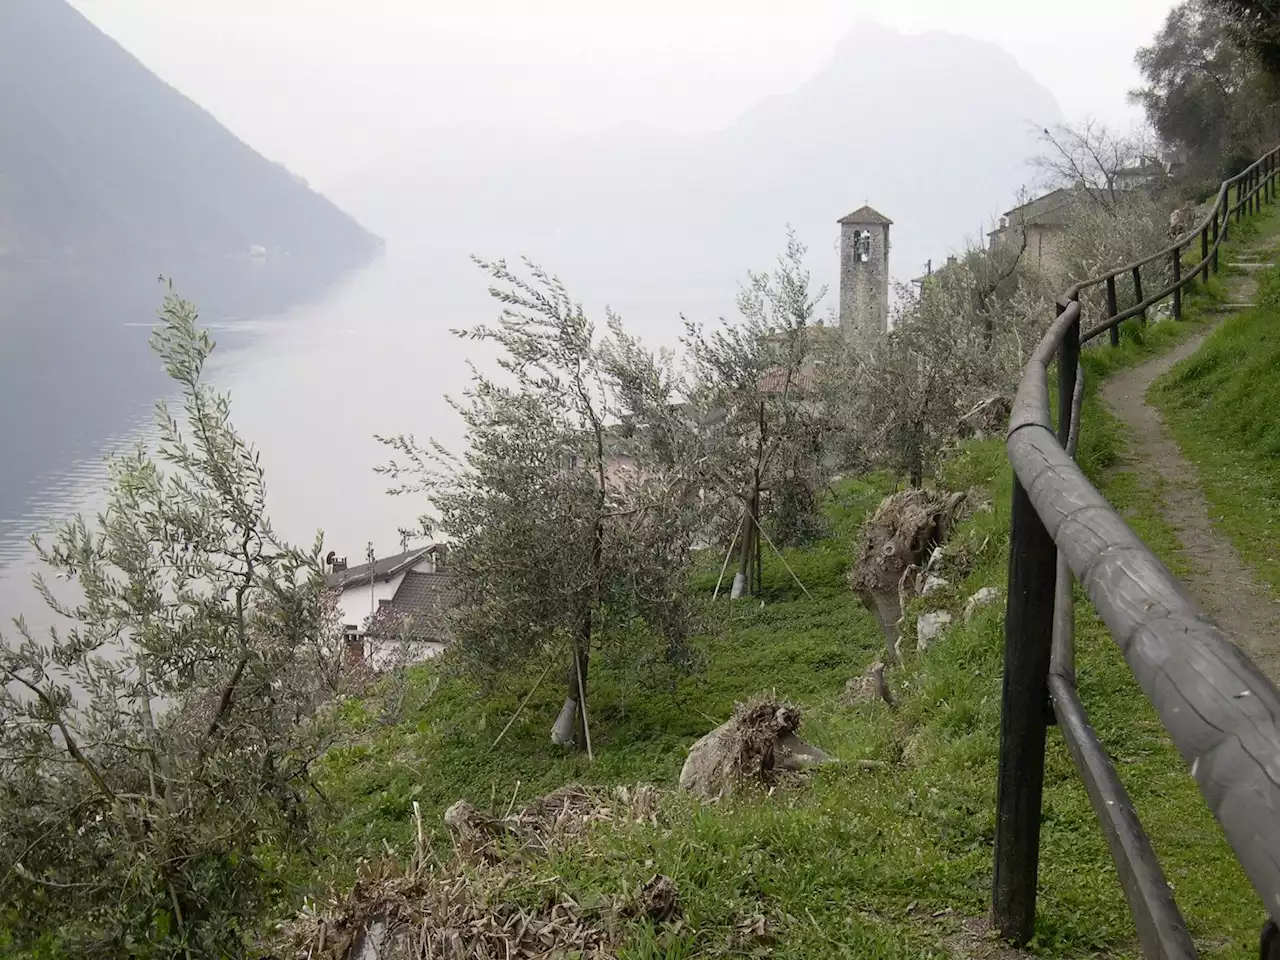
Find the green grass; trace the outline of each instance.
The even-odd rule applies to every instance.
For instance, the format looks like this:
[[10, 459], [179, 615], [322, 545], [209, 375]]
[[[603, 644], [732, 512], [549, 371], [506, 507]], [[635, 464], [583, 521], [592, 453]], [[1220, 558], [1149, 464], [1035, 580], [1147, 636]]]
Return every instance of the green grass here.
[[1192, 357], [1187, 358], [1154, 385], [1151, 396], [1164, 415], [1182, 451], [1195, 466], [1216, 524], [1229, 536], [1244, 559], [1269, 586], [1280, 595], [1280, 410], [1275, 406], [1280, 395], [1280, 271], [1270, 269], [1260, 278], [1259, 305], [1225, 320]]
[[[435, 843], [447, 845], [440, 814], [459, 797], [496, 813], [571, 781], [607, 785], [648, 781], [673, 789], [689, 744], [728, 716], [734, 702], [768, 689], [805, 707], [803, 735], [843, 761], [769, 797], [749, 791], [718, 805], [700, 806], [671, 789], [663, 793], [661, 825], [600, 828], [548, 860], [529, 860], [525, 880], [507, 892], [512, 897], [546, 898], [549, 883], [581, 901], [634, 888], [658, 870], [678, 883], [685, 915], [680, 924], [657, 929], [637, 922], [625, 928], [625, 958], [742, 956], [725, 946], [741, 918], [764, 913], [775, 934], [772, 957], [897, 957], [948, 956], [945, 939], [966, 918], [983, 916], [989, 906], [1003, 633], [1003, 606], [988, 607], [893, 675], [901, 707], [892, 713], [879, 703], [846, 708], [837, 703], [845, 682], [884, 654], [880, 631], [843, 582], [862, 520], [890, 488], [886, 477], [844, 480], [830, 500], [831, 537], [809, 549], [786, 551], [787, 560], [813, 596], [808, 599], [775, 557], [766, 558], [764, 601], [719, 602], [699, 643], [707, 668], [696, 676], [654, 683], [598, 656], [591, 669], [594, 763], [550, 745], [547, 735], [564, 693], [558, 680], [540, 686], [496, 750], [491, 744], [538, 678], [516, 675], [488, 693], [431, 665], [415, 667], [405, 717], [389, 725], [377, 721], [377, 700], [344, 706], [361, 742], [334, 752], [323, 762], [322, 787], [339, 812], [326, 845], [317, 851], [322, 881], [349, 883], [357, 860], [389, 849], [408, 857], [412, 803], [418, 800]], [[1253, 957], [1264, 913], [1182, 762], [1090, 605], [1077, 590], [1078, 669], [1083, 700], [1142, 817], [1203, 956]], [[1134, 929], [1103, 836], [1059, 733], [1051, 729], [1045, 784], [1038, 913], [1033, 951], [1046, 956], [1140, 956]], [[1085, 350], [1088, 395], [1079, 461], [1137, 532], [1177, 571], [1178, 540], [1161, 515], [1160, 498], [1121, 467], [1127, 438], [1095, 396], [1108, 373], [1164, 351], [1202, 328], [1201, 309], [1222, 291], [1217, 283], [1187, 302], [1187, 321], [1126, 325], [1120, 347]], [[1187, 416], [1207, 416], [1255, 458], [1245, 479], [1267, 480], [1268, 510], [1280, 510], [1275, 457], [1280, 432], [1261, 428], [1267, 402], [1280, 386], [1280, 341], [1259, 314], [1215, 335], [1222, 360], [1183, 370], [1173, 387], [1188, 396]], [[1011, 477], [999, 440], [965, 444], [946, 465], [939, 483], [954, 489], [976, 487], [991, 505], [968, 519], [954, 536], [967, 565], [943, 599], [955, 611], [980, 586], [1004, 586]], [[1248, 363], [1253, 386], [1228, 402], [1214, 378]], [[694, 583], [709, 598], [718, 571], [711, 562]], [[870, 771], [849, 761], [882, 761]]]
[[[990, 607], [896, 676], [902, 707], [894, 714], [877, 704], [848, 709], [836, 704], [844, 683], [882, 655], [883, 642], [872, 619], [843, 586], [843, 571], [855, 546], [857, 523], [886, 490], [883, 480], [845, 482], [832, 505], [837, 535], [814, 548], [787, 554], [814, 597], [807, 600], [776, 560], [766, 563], [767, 601], [739, 603], [702, 641], [708, 671], [667, 688], [633, 688], [604, 664], [593, 677], [595, 765], [551, 746], [546, 735], [563, 693], [557, 686], [540, 689], [498, 749], [489, 746], [536, 678], [522, 676], [488, 699], [459, 679], [434, 680], [432, 666], [414, 669], [418, 690], [429, 691], [401, 723], [382, 727], [352, 703], [350, 717], [366, 729], [365, 744], [336, 752], [325, 764], [324, 790], [344, 812], [328, 850], [334, 879], [345, 878], [356, 855], [376, 855], [386, 844], [407, 855], [411, 804], [418, 799], [429, 825], [458, 797], [495, 812], [572, 780], [610, 785], [644, 780], [673, 787], [689, 743], [727, 717], [734, 701], [770, 688], [806, 707], [805, 736], [843, 760], [882, 760], [883, 770], [840, 764], [772, 798], [748, 793], [718, 806], [700, 807], [672, 791], [665, 801], [663, 826], [601, 830], [547, 862], [530, 862], [528, 896], [536, 895], [535, 883], [556, 876], [576, 898], [635, 888], [657, 869], [677, 880], [686, 910], [677, 930], [630, 929], [630, 957], [714, 956], [742, 917], [762, 912], [780, 927], [774, 957], [914, 957], [945, 954], [940, 943], [962, 918], [984, 915], [990, 893], [1003, 610]], [[1193, 930], [1212, 956], [1242, 957], [1253, 953], [1263, 914], [1191, 780], [1102, 627], [1081, 602], [1079, 620], [1082, 695], [1153, 836]], [[1102, 950], [1137, 957], [1134, 932], [1102, 834], [1062, 742], [1053, 732], [1046, 776], [1039, 917], [1034, 948], [1048, 956], [1077, 956]], [[982, 585], [1002, 585], [1007, 545], [1008, 470], [998, 441], [967, 445], [946, 467], [947, 486], [979, 486], [992, 503], [957, 532], [973, 570], [952, 594], [956, 603]], [[1108, 491], [1151, 541], [1168, 543], [1150, 499], [1125, 484]], [[1091, 404], [1086, 460], [1106, 472], [1123, 443]]]

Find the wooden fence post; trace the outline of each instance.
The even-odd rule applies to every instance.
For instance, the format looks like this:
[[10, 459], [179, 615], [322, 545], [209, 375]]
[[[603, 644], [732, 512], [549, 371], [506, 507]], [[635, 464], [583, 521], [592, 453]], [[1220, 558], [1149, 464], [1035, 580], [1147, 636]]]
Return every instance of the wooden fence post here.
[[[1050, 666], [1057, 550], [1020, 480], [1015, 477], [1012, 504], [1008, 592], [1006, 612], [993, 883], [992, 924], [1000, 936], [1019, 945], [1029, 942], [1034, 929], [1046, 737], [1049, 709], [1047, 680]], [[1071, 397], [1066, 396], [1068, 430]]]
[[[1115, 276], [1107, 276], [1106, 285], [1106, 306], [1108, 320], [1118, 314]], [[1110, 342], [1113, 347], [1118, 346], [1120, 342], [1119, 323], [1110, 328]], [[1078, 346], [1079, 330], [1075, 326], [1076, 357], [1072, 362], [1072, 379], [1074, 382], [1074, 366], [1078, 358]], [[1065, 447], [1067, 434], [1063, 433], [1061, 437], [1061, 442]], [[1067, 345], [1064, 339], [1064, 351]]]
[[[1135, 266], [1132, 271], [1132, 275], [1136, 299], [1135, 304], [1143, 302], [1143, 296], [1140, 267]], [[1146, 310], [1144, 308], [1140, 314], [1142, 324], [1145, 325], [1147, 320]]]
[[1212, 264], [1212, 273], [1217, 274], [1220, 268], [1219, 263], [1218, 237], [1219, 233], [1218, 211], [1215, 210], [1212, 225], [1212, 241], [1213, 245]]
[[1173, 280], [1174, 284], [1173, 295], [1173, 308], [1172, 313], [1175, 320], [1181, 319], [1182, 315], [1181, 259], [1181, 246], [1176, 246], [1173, 251], [1172, 258]]
[[1208, 260], [1209, 256], [1209, 245], [1208, 226], [1207, 224], [1200, 230], [1201, 250], [1201, 264], [1199, 272], [1201, 285], [1206, 285], [1209, 281], [1210, 268]]

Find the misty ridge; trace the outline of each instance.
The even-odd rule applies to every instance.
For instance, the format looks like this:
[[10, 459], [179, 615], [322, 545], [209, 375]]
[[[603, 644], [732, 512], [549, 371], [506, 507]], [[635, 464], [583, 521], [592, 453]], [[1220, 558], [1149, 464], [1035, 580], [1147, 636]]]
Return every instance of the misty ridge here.
[[[281, 253], [343, 268], [376, 256], [381, 236], [431, 274], [453, 304], [462, 290], [479, 288], [466, 256], [529, 257], [565, 279], [576, 294], [640, 309], [643, 326], [664, 338], [675, 330], [676, 312], [726, 309], [746, 270], [769, 264], [780, 250], [789, 224], [808, 247], [816, 281], [835, 285], [837, 218], [868, 201], [896, 221], [890, 268], [899, 281], [917, 275], [967, 239], [978, 239], [1027, 180], [1037, 130], [1062, 120], [1055, 98], [1006, 53], [990, 43], [937, 32], [908, 36], [866, 21], [856, 25], [809, 80], [791, 92], [764, 99], [718, 132], [686, 136], [632, 124], [569, 139], [529, 129], [495, 129], [481, 117], [465, 129], [437, 127], [419, 117], [406, 117], [406, 144], [326, 190], [335, 203], [311, 189], [303, 178], [257, 154], [61, 0], [9, 0], [0, 17], [0, 127], [22, 133], [0, 141], [0, 261], [132, 257], [160, 267], [180, 257]], [[430, 115], [430, 91], [424, 91], [423, 114]]]
[[156, 271], [192, 257], [246, 257], [251, 254], [298, 257], [336, 269], [367, 261], [379, 248], [380, 241], [282, 165], [269, 161], [234, 136], [202, 108], [165, 83], [63, 0], [6, 0], [0, 7], [0, 174], [0, 262], [145, 261]]
[[482, 117], [469, 129], [423, 127], [408, 143], [331, 189], [334, 198], [397, 248], [449, 272], [468, 255], [528, 257], [561, 276], [576, 293], [624, 307], [628, 304], [676, 307], [730, 304], [745, 270], [769, 265], [782, 248], [788, 223], [808, 246], [815, 279], [835, 290], [837, 219], [868, 201], [895, 221], [891, 271], [903, 282], [969, 239], [978, 240], [1033, 175], [1027, 164], [1038, 130], [1062, 120], [1055, 98], [1007, 54], [990, 43], [937, 32], [910, 36], [864, 21], [847, 34], [832, 58], [799, 88], [761, 101], [721, 131], [683, 136], [633, 124], [586, 136], [558, 140], [529, 130], [485, 130]]

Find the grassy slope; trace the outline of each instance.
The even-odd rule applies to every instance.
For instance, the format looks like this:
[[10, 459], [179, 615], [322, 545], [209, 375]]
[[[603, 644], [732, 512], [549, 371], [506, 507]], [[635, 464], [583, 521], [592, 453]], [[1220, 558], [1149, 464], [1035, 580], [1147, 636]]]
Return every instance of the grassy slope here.
[[[688, 744], [726, 717], [734, 701], [770, 688], [806, 707], [805, 736], [843, 760], [874, 759], [887, 765], [869, 772], [849, 763], [825, 769], [801, 789], [698, 808], [673, 792], [665, 801], [665, 826], [599, 831], [552, 862], [530, 865], [530, 882], [556, 876], [576, 897], [631, 888], [659, 869], [678, 881], [685, 906], [684, 925], [657, 933], [641, 926], [630, 930], [630, 957], [714, 956], [740, 918], [760, 912], [777, 919], [782, 931], [773, 956], [913, 957], [945, 953], [941, 940], [964, 918], [984, 915], [989, 898], [1003, 610], [989, 607], [894, 677], [902, 708], [893, 714], [878, 703], [843, 709], [836, 703], [845, 681], [881, 655], [882, 642], [872, 619], [843, 587], [843, 570], [854, 550], [859, 522], [888, 487], [881, 478], [846, 482], [832, 503], [833, 538], [787, 557], [814, 596], [807, 600], [773, 557], [766, 562], [767, 603], [735, 605], [702, 641], [709, 669], [670, 687], [644, 687], [602, 664], [593, 676], [595, 765], [551, 747], [546, 736], [562, 692], [549, 682], [539, 689], [497, 750], [489, 747], [537, 677], [518, 677], [488, 699], [457, 679], [436, 679], [430, 666], [417, 668], [408, 720], [383, 726], [360, 704], [349, 704], [351, 722], [367, 730], [363, 744], [331, 755], [325, 769], [326, 791], [344, 813], [322, 857], [333, 880], [347, 880], [356, 857], [391, 848], [408, 852], [411, 801], [420, 800], [429, 825], [459, 796], [501, 814], [514, 794], [524, 799], [568, 782], [674, 784]], [[1144, 819], [1191, 928], [1206, 956], [1253, 956], [1263, 913], [1186, 771], [1091, 608], [1081, 601], [1077, 613], [1082, 696]], [[1104, 841], [1061, 739], [1051, 730], [1045, 794], [1037, 950], [1047, 955], [1138, 955], [1131, 922]], [[973, 561], [972, 572], [947, 600], [956, 608], [976, 588], [1004, 583], [1010, 478], [999, 441], [968, 444], [947, 466], [945, 484], [981, 487], [993, 505], [967, 522], [957, 535]], [[1176, 569], [1176, 539], [1160, 518], [1160, 503], [1116, 466], [1125, 441], [1118, 426], [1091, 397], [1081, 451], [1081, 462], [1138, 531]], [[1087, 375], [1092, 386], [1111, 369], [1162, 351], [1197, 328], [1195, 321], [1126, 331], [1122, 348], [1085, 351]]]
[[[1195, 464], [1216, 521], [1261, 579], [1280, 595], [1280, 412], [1275, 405], [1280, 395], [1280, 270], [1272, 269], [1260, 277], [1259, 306], [1226, 319], [1195, 354], [1178, 365], [1155, 385], [1151, 396], [1165, 416], [1184, 454]], [[1280, 215], [1265, 220], [1253, 240], [1260, 243], [1280, 235]]]

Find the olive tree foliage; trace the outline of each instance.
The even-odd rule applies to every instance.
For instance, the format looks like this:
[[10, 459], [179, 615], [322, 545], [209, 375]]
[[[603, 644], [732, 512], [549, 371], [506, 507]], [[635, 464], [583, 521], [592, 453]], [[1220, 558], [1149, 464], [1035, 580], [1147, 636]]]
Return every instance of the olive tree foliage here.
[[815, 322], [826, 288], [814, 289], [805, 260], [807, 249], [790, 230], [785, 248], [771, 271], [750, 271], [737, 299], [738, 317], [711, 327], [688, 319], [681, 345], [686, 365], [682, 395], [702, 436], [704, 451], [698, 465], [707, 505], [722, 519], [736, 550], [737, 570], [731, 595], [758, 591], [762, 532], [778, 546], [811, 540], [821, 529], [816, 497], [823, 484], [824, 440], [828, 433], [827, 412], [819, 400], [816, 373], [822, 343], [836, 332]]
[[[466, 449], [456, 454], [405, 435], [381, 438], [395, 458], [380, 470], [396, 483], [391, 492], [425, 496], [428, 507], [421, 524], [428, 534], [443, 533], [451, 540], [450, 570], [460, 601], [450, 616], [455, 656], [476, 676], [488, 680], [536, 662], [564, 665], [565, 707], [552, 738], [590, 748], [589, 671], [593, 652], [622, 653], [664, 664], [680, 663], [688, 654], [689, 613], [686, 582], [695, 517], [664, 438], [650, 432], [623, 436], [644, 414], [644, 406], [672, 403], [659, 377], [661, 360], [608, 347], [596, 326], [559, 280], [529, 262], [521, 272], [498, 262], [476, 261], [492, 280], [491, 294], [503, 307], [497, 322], [454, 333], [498, 348], [498, 375], [473, 370], [472, 382], [460, 401], [451, 401], [466, 427]], [[633, 368], [641, 359], [657, 364], [649, 369]], [[621, 321], [610, 315], [609, 326], [620, 333]]]
[[[1109, 211], [1087, 206], [1079, 209], [1060, 241], [1060, 267], [1051, 274], [1054, 287], [1060, 292], [1073, 284], [1087, 280], [1146, 257], [1169, 245], [1169, 203], [1135, 190]], [[1107, 317], [1106, 288], [1101, 283], [1080, 293], [1082, 318], [1086, 328]], [[1163, 259], [1141, 266], [1141, 273], [1144, 296], [1162, 289], [1172, 280], [1172, 263]], [[1138, 302], [1132, 273], [1116, 277], [1117, 307], [1122, 310]]]
[[1145, 84], [1131, 93], [1131, 99], [1142, 106], [1149, 122], [1165, 145], [1184, 156], [1188, 177], [1210, 190], [1224, 177], [1238, 172], [1280, 136], [1280, 113], [1277, 109], [1276, 77], [1268, 73], [1242, 41], [1240, 22], [1230, 16], [1231, 3], [1217, 3], [1206, 0], [1187, 0], [1172, 10], [1151, 45], [1140, 49], [1135, 57]]
[[1017, 381], [1052, 312], [1046, 277], [1026, 266], [1021, 246], [991, 252], [974, 248], [925, 281], [919, 291], [900, 286], [890, 331], [870, 346], [838, 341], [824, 366], [823, 384], [829, 410], [841, 428], [842, 460], [856, 469], [888, 468], [918, 487], [960, 438], [1002, 430]]
[[0, 937], [13, 950], [43, 945], [53, 956], [239, 956], [276, 883], [263, 851], [303, 851], [311, 821], [311, 766], [334, 736], [330, 702], [343, 689], [337, 621], [318, 566], [319, 544], [304, 552], [277, 539], [266, 517], [264, 476], [257, 455], [232, 426], [229, 399], [206, 384], [203, 370], [214, 344], [197, 326], [195, 309], [169, 293], [151, 343], [183, 396], [181, 420], [161, 404], [157, 414], [158, 444], [152, 456], [141, 449], [112, 462], [106, 507], [94, 518], [76, 517], [36, 544], [42, 561], [66, 584], [38, 578], [37, 586], [62, 626], [38, 634], [20, 620], [0, 644]]

